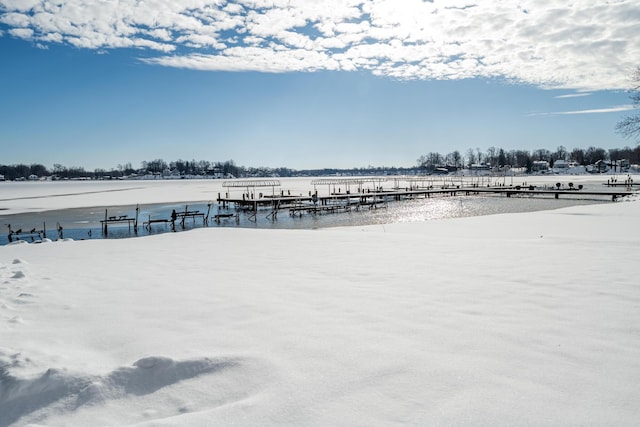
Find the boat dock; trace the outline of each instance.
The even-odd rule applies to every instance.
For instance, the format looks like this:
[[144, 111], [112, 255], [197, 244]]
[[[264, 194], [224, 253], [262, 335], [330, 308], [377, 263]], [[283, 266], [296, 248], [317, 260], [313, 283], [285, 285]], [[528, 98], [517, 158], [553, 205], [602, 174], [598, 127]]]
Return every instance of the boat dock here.
[[10, 243], [16, 240], [29, 240], [31, 241], [40, 240], [47, 237], [46, 230], [46, 225], [47, 224], [43, 223], [43, 228], [38, 230], [35, 226], [29, 230], [24, 230], [21, 228], [14, 230], [12, 229], [10, 224], [7, 224], [8, 230], [8, 234], [7, 239]]
[[[556, 199], [563, 197], [591, 197], [610, 198], [613, 202], [620, 197], [629, 196], [635, 192], [631, 190], [614, 188], [601, 191], [583, 190], [581, 185], [577, 189], [571, 184], [569, 188], [558, 186], [558, 188], [529, 186], [506, 186], [502, 185], [482, 187], [478, 185], [465, 186], [455, 185], [446, 185], [436, 188], [430, 185], [425, 187], [411, 186], [386, 190], [379, 186], [372, 189], [359, 187], [354, 193], [347, 189], [330, 190], [329, 194], [319, 195], [317, 190], [310, 191], [307, 195], [274, 194], [266, 196], [261, 193], [256, 193], [255, 188], [260, 186], [259, 182], [252, 183], [245, 181], [243, 186], [250, 189], [239, 197], [228, 194], [222, 195], [218, 194], [217, 202], [223, 207], [227, 208], [233, 205], [239, 210], [256, 211], [261, 208], [270, 209], [274, 211], [288, 209], [291, 214], [297, 214], [303, 211], [314, 213], [334, 211], [344, 211], [363, 206], [373, 206], [390, 201], [399, 201], [407, 199], [428, 198], [435, 196], [463, 196], [486, 194], [503, 195], [507, 197], [520, 196], [552, 196]], [[347, 181], [342, 179], [335, 182], [344, 183]], [[274, 186], [271, 181], [268, 186]]]
[[102, 231], [105, 236], [108, 235], [108, 231], [109, 225], [117, 225], [124, 224], [128, 225], [130, 231], [133, 225], [134, 232], [137, 233], [138, 227], [138, 222], [139, 206], [137, 206], [135, 212], [135, 218], [131, 218], [126, 215], [109, 216], [107, 208], [105, 211], [105, 216], [103, 220], [100, 220], [101, 226]]

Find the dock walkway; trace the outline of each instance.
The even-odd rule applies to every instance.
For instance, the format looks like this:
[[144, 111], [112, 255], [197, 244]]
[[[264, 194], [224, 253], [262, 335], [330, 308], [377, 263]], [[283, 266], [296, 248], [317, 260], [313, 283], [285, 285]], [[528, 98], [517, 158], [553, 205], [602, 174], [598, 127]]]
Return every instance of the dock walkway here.
[[553, 188], [539, 188], [531, 186], [464, 187], [452, 186], [439, 188], [427, 188], [399, 189], [357, 192], [333, 193], [326, 195], [311, 194], [307, 196], [280, 196], [276, 195], [267, 197], [235, 197], [218, 195], [217, 202], [225, 206], [233, 205], [242, 210], [256, 210], [261, 208], [301, 210], [309, 207], [300, 205], [319, 206], [329, 206], [333, 204], [370, 204], [393, 200], [397, 201], [422, 197], [427, 198], [434, 196], [451, 196], [487, 194], [505, 195], [506, 197], [519, 196], [552, 196], [557, 199], [561, 196], [582, 197], [607, 197], [614, 201], [618, 198], [635, 194], [630, 190], [609, 189], [602, 191], [586, 191], [581, 189]]

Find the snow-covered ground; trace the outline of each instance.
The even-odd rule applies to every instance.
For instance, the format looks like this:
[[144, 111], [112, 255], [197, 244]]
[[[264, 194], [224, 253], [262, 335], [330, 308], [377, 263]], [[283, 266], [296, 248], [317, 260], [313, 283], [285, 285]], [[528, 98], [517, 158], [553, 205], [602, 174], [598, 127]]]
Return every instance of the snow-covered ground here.
[[[636, 426], [640, 417], [640, 286], [637, 264], [640, 237], [640, 204], [637, 197], [629, 201], [540, 212], [336, 229], [282, 230], [206, 228], [180, 233], [121, 240], [70, 241], [0, 246], [0, 426], [37, 424], [50, 426], [127, 425], [152, 426], [220, 426], [527, 425], [587, 425]], [[32, 209], [212, 199], [210, 182], [179, 182], [164, 186], [142, 182], [97, 184], [73, 189], [43, 182], [11, 195], [3, 189], [1, 206], [13, 212]]]

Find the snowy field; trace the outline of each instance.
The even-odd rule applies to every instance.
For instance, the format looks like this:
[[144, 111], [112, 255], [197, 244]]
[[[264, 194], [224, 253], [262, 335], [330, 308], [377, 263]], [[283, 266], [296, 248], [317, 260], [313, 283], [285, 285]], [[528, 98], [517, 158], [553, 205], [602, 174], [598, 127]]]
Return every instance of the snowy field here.
[[[424, 426], [428, 425], [637, 426], [640, 419], [640, 282], [637, 264], [640, 246], [640, 197], [631, 200], [550, 211], [336, 229], [284, 230], [209, 228], [130, 239], [15, 244], [0, 247], [0, 426], [95, 426], [118, 425], [155, 426]], [[73, 207], [215, 199], [219, 189], [208, 181], [126, 182], [99, 183], [2, 183], [0, 207], [12, 213]], [[549, 177], [550, 182], [585, 182], [592, 177]], [[307, 192], [309, 182], [290, 180], [287, 186]]]

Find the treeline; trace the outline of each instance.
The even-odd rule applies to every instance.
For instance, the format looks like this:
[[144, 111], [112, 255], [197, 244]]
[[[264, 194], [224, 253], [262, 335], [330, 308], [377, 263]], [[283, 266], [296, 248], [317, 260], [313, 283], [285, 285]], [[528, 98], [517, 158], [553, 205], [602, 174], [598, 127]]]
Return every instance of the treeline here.
[[51, 174], [44, 165], [38, 164], [27, 165], [21, 164], [17, 164], [15, 165], [0, 165], [0, 174], [4, 179], [9, 180], [15, 180], [20, 178], [25, 179], [30, 176], [45, 177]]
[[469, 167], [474, 164], [485, 164], [495, 167], [503, 167], [508, 166], [516, 168], [526, 168], [529, 172], [534, 161], [547, 161], [552, 168], [557, 159], [585, 166], [592, 165], [599, 161], [616, 161], [625, 159], [634, 164], [640, 164], [640, 146], [633, 148], [628, 147], [611, 149], [607, 150], [603, 148], [591, 146], [586, 149], [576, 148], [569, 151], [563, 146], [559, 146], [554, 152], [544, 149], [538, 149], [531, 152], [526, 150], [513, 150], [507, 151], [501, 148], [491, 147], [484, 152], [479, 149], [468, 149], [464, 154], [456, 150], [445, 155], [435, 152], [420, 156], [417, 160], [418, 166], [424, 169], [431, 170], [444, 165], [459, 167]]
[[131, 163], [121, 164], [109, 170], [100, 168], [90, 172], [81, 167], [68, 167], [58, 164], [54, 164], [53, 169], [49, 170], [41, 164], [25, 165], [0, 165], [0, 174], [7, 180], [20, 180], [49, 178], [54, 179], [111, 179], [128, 178], [152, 175], [167, 177], [239, 177], [268, 177], [319, 176], [356, 174], [360, 175], [418, 173], [418, 167], [405, 168], [401, 167], [378, 167], [372, 166], [348, 169], [330, 168], [297, 170], [284, 167], [251, 167], [239, 166], [232, 160], [221, 162], [213, 162], [202, 160], [180, 160], [168, 162], [160, 159], [142, 161], [140, 168], [136, 169], [132, 167]]
[[51, 170], [40, 164], [24, 165], [26, 164], [0, 165], [0, 173], [6, 180], [37, 179], [48, 177], [55, 179], [76, 179], [80, 178], [91, 179], [120, 178], [150, 174], [155, 175], [170, 172], [182, 175], [206, 175], [216, 173], [221, 173], [226, 176], [239, 174], [244, 168], [236, 166], [233, 160], [223, 162], [195, 161], [197, 160], [187, 161], [179, 160], [168, 163], [161, 159], [141, 162], [140, 168], [133, 168], [132, 163], [119, 164], [116, 168], [108, 169], [99, 168], [89, 171], [83, 167], [75, 166], [67, 167], [60, 164], [54, 164]]
[[212, 162], [204, 160], [194, 160], [188, 161], [180, 159], [176, 161], [167, 162], [162, 159], [156, 159], [154, 160], [141, 162], [141, 168], [139, 172], [144, 173], [161, 174], [170, 171], [182, 175], [204, 175], [216, 173], [220, 173], [224, 175], [232, 175], [237, 176], [243, 168], [236, 166], [234, 161], [230, 160], [223, 162]]
[[321, 176], [341, 174], [346, 175], [396, 174], [413, 173], [419, 170], [428, 171], [441, 166], [452, 166], [458, 168], [469, 167], [474, 164], [487, 164], [493, 167], [503, 167], [526, 168], [529, 172], [534, 161], [542, 160], [548, 161], [551, 167], [558, 159], [586, 166], [594, 164], [600, 160], [607, 161], [628, 160], [632, 164], [640, 164], [640, 146], [633, 148], [627, 147], [607, 150], [599, 147], [575, 148], [569, 151], [562, 145], [555, 150], [539, 149], [533, 151], [521, 150], [507, 150], [491, 147], [485, 151], [470, 148], [463, 153], [457, 150], [444, 155], [435, 151], [418, 157], [416, 166], [405, 167], [385, 166], [379, 167], [371, 166], [348, 169], [329, 168], [297, 170], [284, 167], [273, 168], [267, 167], [248, 167], [236, 165], [234, 161], [214, 162], [203, 160], [179, 160], [167, 162], [162, 159], [143, 161], [138, 169], [134, 168], [131, 163], [120, 164], [109, 170], [100, 168], [90, 171], [78, 166], [67, 167], [60, 164], [54, 164], [51, 170], [41, 164], [30, 164], [0, 165], [0, 173], [6, 180], [37, 179], [48, 177], [55, 179], [101, 179], [156, 175], [179, 177], [197, 176], [226, 177], [260, 177]]

